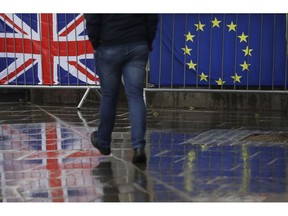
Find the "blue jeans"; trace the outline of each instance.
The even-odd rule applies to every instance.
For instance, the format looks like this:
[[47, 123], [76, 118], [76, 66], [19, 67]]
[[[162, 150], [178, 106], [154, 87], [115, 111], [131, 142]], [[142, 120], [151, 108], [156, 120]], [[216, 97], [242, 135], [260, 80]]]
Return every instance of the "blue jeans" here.
[[145, 69], [148, 58], [149, 50], [146, 42], [140, 42], [138, 43], [134, 43], [122, 45], [99, 47], [95, 53], [96, 69], [100, 79], [101, 92], [100, 111], [99, 109], [100, 120], [98, 128], [98, 142], [100, 146], [106, 147], [110, 147], [111, 141], [111, 136], [115, 122], [119, 89], [121, 84], [121, 77], [123, 76], [125, 92], [128, 102], [129, 115], [131, 127], [131, 143], [133, 148], [145, 147], [146, 117], [146, 108], [143, 97], [143, 93], [145, 73]]

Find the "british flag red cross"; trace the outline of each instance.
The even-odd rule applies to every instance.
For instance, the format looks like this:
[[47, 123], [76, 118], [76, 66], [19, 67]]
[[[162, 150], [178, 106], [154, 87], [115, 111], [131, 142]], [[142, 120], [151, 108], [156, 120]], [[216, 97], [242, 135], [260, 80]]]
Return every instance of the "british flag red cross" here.
[[94, 70], [93, 49], [85, 30], [85, 22], [83, 14], [2, 14], [0, 16], [0, 84], [17, 85], [97, 85], [99, 80]]

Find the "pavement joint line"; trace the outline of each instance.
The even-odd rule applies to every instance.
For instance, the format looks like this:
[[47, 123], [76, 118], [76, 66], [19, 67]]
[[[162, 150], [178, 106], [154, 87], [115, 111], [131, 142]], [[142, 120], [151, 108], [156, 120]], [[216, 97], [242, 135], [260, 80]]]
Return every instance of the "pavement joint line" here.
[[178, 190], [172, 186], [160, 180], [155, 178], [156, 177], [151, 177], [153, 180], [159, 184], [161, 184], [172, 191], [177, 195], [183, 198], [184, 199], [185, 199], [184, 201], [192, 202], [194, 200], [191, 197], [184, 192]]
[[38, 105], [35, 106], [40, 109], [40, 110], [44, 112], [55, 119], [56, 120], [64, 125], [73, 131], [77, 134], [84, 138], [89, 139], [88, 137], [83, 136], [83, 134], [78, 131], [79, 130], [74, 129], [74, 127], [69, 124], [68, 123], [63, 121], [59, 118], [51, 113], [47, 111]]

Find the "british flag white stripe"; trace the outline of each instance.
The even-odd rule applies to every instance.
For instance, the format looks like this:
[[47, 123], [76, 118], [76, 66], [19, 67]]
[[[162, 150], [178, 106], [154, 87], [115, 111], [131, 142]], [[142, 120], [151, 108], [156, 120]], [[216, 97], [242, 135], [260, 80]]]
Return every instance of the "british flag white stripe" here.
[[[24, 22], [23, 21], [20, 17], [14, 14], [1, 14], [0, 17], [1, 20], [8, 26], [15, 31], [12, 33], [7, 32], [1, 33], [0, 32], [0, 37], [5, 37], [24, 38], [29, 39], [34, 38], [32, 39], [38, 40], [40, 39], [39, 34], [39, 33], [34, 31], [31, 27]], [[37, 29], [39, 29], [40, 22], [37, 22]], [[38, 18], [36, 19], [39, 19], [39, 15], [37, 15]]]
[[[85, 22], [83, 14], [27, 14], [0, 14], [0, 19], [4, 25], [0, 25], [0, 44], [4, 44], [0, 49], [0, 65], [1, 71], [0, 84], [10, 84], [11, 82], [22, 85], [62, 85], [85, 85], [89, 84], [93, 85], [98, 84], [99, 79], [96, 75], [94, 70], [93, 53], [93, 49], [87, 35], [85, 35]], [[29, 69], [31, 74], [31, 67], [35, 76], [26, 76], [26, 73]], [[11, 58], [15, 58], [13, 63]], [[35, 83], [34, 79], [37, 79], [37, 83]], [[18, 78], [21, 79], [18, 83]]]

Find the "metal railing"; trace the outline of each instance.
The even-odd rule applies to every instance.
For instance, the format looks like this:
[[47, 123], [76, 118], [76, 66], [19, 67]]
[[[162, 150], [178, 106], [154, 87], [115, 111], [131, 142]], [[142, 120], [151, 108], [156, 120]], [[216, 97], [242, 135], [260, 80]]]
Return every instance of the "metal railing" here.
[[206, 92], [240, 92], [287, 93], [288, 75], [287, 62], [287, 18], [286, 14], [162, 14], [159, 18], [158, 32], [154, 44], [154, 50], [151, 54], [150, 59], [150, 67], [146, 77], [146, 86], [145, 91], [183, 91]]
[[85, 31], [85, 24], [83, 14], [2, 14], [0, 16], [0, 88], [72, 88], [87, 89], [78, 107], [80, 107], [91, 88], [99, 88], [99, 79], [95, 72], [92, 46]]
[[[160, 14], [158, 29], [150, 59], [150, 63], [147, 69], [146, 86], [145, 91], [183, 91], [206, 92], [246, 92], [287, 93], [288, 76], [287, 61], [288, 46], [287, 41], [287, 14]], [[95, 72], [93, 49], [86, 32], [83, 14], [2, 14], [0, 16], [0, 88], [74, 88], [87, 89], [78, 107], [81, 107], [91, 88], [99, 89], [99, 79]]]

